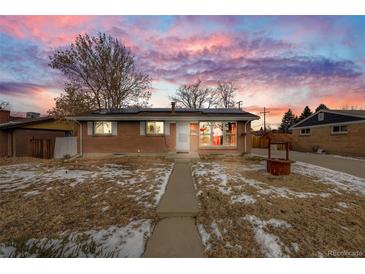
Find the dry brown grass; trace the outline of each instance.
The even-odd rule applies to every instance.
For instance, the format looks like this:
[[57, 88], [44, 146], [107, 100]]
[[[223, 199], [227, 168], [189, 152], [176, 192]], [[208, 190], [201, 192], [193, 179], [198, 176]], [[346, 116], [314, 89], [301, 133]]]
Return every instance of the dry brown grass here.
[[[156, 181], [157, 173], [152, 170], [144, 174], [147, 179], [140, 183], [128, 184], [122, 184], [124, 178], [111, 178], [107, 180], [100, 177], [91, 178], [81, 183], [71, 186], [72, 179], [63, 180], [55, 180], [49, 183], [35, 182], [23, 189], [7, 192], [0, 192], [0, 243], [23, 241], [32, 238], [52, 238], [65, 231], [82, 231], [103, 228], [112, 225], [126, 226], [131, 220], [148, 219], [156, 219], [156, 207], [154, 198], [158, 187]], [[61, 161], [35, 161], [36, 164], [41, 163], [40, 170], [50, 169], [55, 170], [59, 168], [70, 170], [83, 170], [94, 171], [106, 164], [113, 164], [116, 168], [120, 167], [129, 171], [144, 170], [157, 165], [164, 167], [170, 166], [172, 162], [159, 158], [149, 158], [130, 157], [95, 160], [80, 159], [65, 163]], [[28, 191], [37, 191], [42, 194], [31, 196], [24, 196]], [[122, 182], [117, 184], [116, 180]]]
[[59, 160], [52, 160], [44, 159], [29, 157], [0, 157], [0, 166], [16, 164], [29, 163], [43, 163], [52, 162], [56, 162]]
[[[197, 222], [203, 224], [208, 233], [212, 234], [210, 241], [211, 248], [205, 252], [207, 257], [260, 257], [264, 255], [255, 239], [254, 225], [242, 218], [248, 215], [253, 215], [265, 221], [273, 218], [285, 221], [290, 224], [290, 228], [275, 227], [268, 225], [263, 228], [265, 232], [278, 236], [284, 245], [282, 249], [283, 255], [293, 257], [314, 257], [323, 256], [328, 257], [332, 256], [331, 251], [341, 252], [346, 251], [349, 256], [365, 256], [365, 196], [354, 193], [335, 190], [333, 185], [321, 183], [310, 178], [296, 174], [288, 176], [276, 177], [266, 173], [264, 169], [256, 171], [244, 170], [237, 172], [243, 165], [257, 164], [261, 160], [240, 157], [216, 158], [204, 162], [209, 164], [213, 161], [222, 166], [226, 173], [230, 175], [227, 185], [231, 188], [231, 195], [222, 194], [217, 188], [212, 188], [212, 184], [218, 184], [210, 176], [195, 176], [196, 186], [200, 194], [198, 197], [201, 209]], [[303, 198], [278, 196], [274, 193], [264, 195], [256, 188], [239, 182], [237, 175], [264, 183], [263, 187], [287, 188], [291, 191], [311, 193], [314, 195]], [[230, 196], [243, 193], [248, 194], [256, 199], [255, 204], [231, 203]], [[219, 239], [215, 236], [211, 225], [214, 220], [217, 224], [223, 239]], [[322, 193], [330, 193], [329, 197], [317, 195]], [[298, 251], [293, 247], [293, 243], [300, 245]], [[346, 203], [348, 207], [344, 208], [337, 203]], [[347, 255], [338, 253], [340, 257]]]

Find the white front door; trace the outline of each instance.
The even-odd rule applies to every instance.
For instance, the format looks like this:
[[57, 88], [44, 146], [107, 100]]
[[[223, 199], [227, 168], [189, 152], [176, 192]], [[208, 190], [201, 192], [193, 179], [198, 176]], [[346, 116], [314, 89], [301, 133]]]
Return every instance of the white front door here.
[[176, 151], [179, 152], [189, 152], [190, 150], [190, 144], [189, 139], [190, 135], [189, 128], [189, 122], [176, 122]]

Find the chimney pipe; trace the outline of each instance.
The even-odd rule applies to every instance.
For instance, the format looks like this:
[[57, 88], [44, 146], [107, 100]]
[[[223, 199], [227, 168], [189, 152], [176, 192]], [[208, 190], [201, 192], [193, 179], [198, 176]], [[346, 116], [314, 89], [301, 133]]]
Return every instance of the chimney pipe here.
[[176, 106], [176, 102], [171, 102], [171, 111], [174, 112], [175, 112]]
[[0, 110], [0, 124], [2, 123], [6, 123], [10, 121], [10, 112], [9, 110], [1, 109]]

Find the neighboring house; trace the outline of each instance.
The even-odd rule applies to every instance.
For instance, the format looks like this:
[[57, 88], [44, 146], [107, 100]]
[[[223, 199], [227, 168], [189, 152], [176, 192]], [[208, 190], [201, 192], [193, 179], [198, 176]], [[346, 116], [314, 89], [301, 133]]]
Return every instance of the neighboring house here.
[[189, 153], [193, 154], [226, 153], [238, 154], [250, 152], [251, 147], [250, 126], [251, 121], [260, 117], [239, 109], [197, 109], [175, 108], [173, 103], [171, 108], [156, 108], [124, 109], [113, 111], [99, 111], [87, 114], [69, 117], [67, 118], [78, 122], [80, 126], [78, 141], [78, 151], [85, 156], [109, 154], [160, 154]]
[[74, 123], [67, 121], [59, 121], [49, 117], [27, 118], [13, 120], [10, 115], [10, 111], [0, 110], [0, 157], [20, 157], [29, 156], [45, 158], [52, 158], [54, 147], [56, 137], [70, 136], [75, 129]]
[[291, 127], [293, 134], [293, 149], [300, 151], [317, 151], [318, 148], [328, 153], [358, 156], [365, 156], [365, 110], [320, 110]]

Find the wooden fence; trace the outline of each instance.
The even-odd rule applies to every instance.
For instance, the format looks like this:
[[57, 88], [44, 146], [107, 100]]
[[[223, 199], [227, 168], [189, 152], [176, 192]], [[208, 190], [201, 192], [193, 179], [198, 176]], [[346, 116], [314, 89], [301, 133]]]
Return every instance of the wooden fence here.
[[[258, 136], [252, 135], [252, 147], [255, 148], [268, 148], [268, 139], [263, 136]], [[273, 146], [276, 146], [276, 149], [279, 150], [285, 150], [285, 144], [277, 144], [272, 146], [273, 149]], [[289, 145], [289, 148], [292, 149], [292, 147], [293, 146]]]
[[37, 139], [33, 138], [32, 140], [31, 138], [32, 150], [32, 157], [43, 158], [49, 159], [53, 157], [53, 148], [52, 144], [51, 139]]

